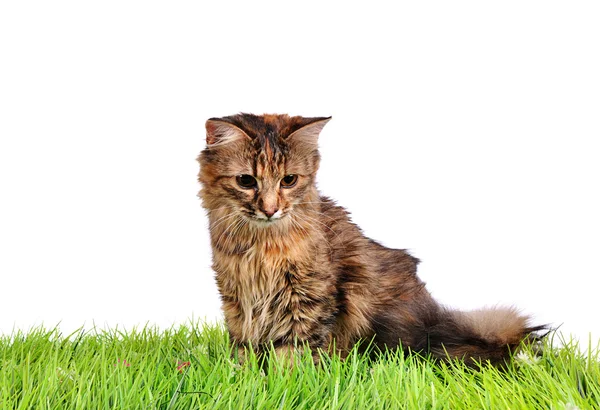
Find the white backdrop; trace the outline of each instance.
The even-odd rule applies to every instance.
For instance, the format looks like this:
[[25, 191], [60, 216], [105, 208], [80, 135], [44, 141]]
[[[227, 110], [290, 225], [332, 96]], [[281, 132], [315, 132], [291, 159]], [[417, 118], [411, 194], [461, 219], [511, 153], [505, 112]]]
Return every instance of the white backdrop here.
[[600, 8], [597, 2], [504, 1], [412, 2], [245, 2], [9, 2], [0, 3], [0, 332], [59, 324], [67, 332], [82, 326], [133, 326], [148, 323], [166, 327], [195, 318], [220, 319], [219, 298], [212, 274], [206, 220], [197, 197], [196, 156], [204, 144], [204, 120], [238, 112], [281, 112], [310, 116], [334, 116], [322, 134], [321, 190], [347, 207], [366, 234], [391, 247], [407, 248], [423, 261], [420, 272], [435, 297], [447, 304], [466, 309], [493, 304], [516, 304], [540, 322], [558, 325], [587, 342], [590, 331], [596, 341], [600, 335], [598, 292], [600, 229], [599, 157], [600, 115]]

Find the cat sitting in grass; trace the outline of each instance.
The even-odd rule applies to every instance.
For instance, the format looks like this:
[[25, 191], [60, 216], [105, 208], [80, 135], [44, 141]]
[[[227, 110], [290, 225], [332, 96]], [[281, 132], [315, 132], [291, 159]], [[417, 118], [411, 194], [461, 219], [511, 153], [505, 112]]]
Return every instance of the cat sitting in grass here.
[[208, 212], [214, 269], [226, 322], [232, 342], [241, 349], [249, 345], [260, 354], [273, 346], [277, 354], [288, 355], [306, 343], [317, 355], [319, 349], [344, 355], [360, 340], [372, 341], [375, 346], [384, 349], [400, 346], [438, 359], [461, 358], [471, 367], [482, 361], [501, 366], [524, 340], [534, 340], [543, 326], [533, 326], [513, 308], [495, 308], [470, 311], [451, 310], [436, 303], [417, 275], [418, 260], [406, 251], [387, 248], [366, 237], [351, 220], [346, 210], [327, 197], [321, 195], [316, 187], [316, 176], [319, 166], [318, 136], [330, 117], [307, 118], [298, 116], [240, 114], [221, 118], [211, 118], [206, 123], [206, 147], [199, 155], [202, 204]]

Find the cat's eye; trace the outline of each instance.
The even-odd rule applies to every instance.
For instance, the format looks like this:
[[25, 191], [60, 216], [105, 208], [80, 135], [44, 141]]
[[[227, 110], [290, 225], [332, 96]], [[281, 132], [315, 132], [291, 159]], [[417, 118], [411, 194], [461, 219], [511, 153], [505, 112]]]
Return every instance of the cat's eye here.
[[240, 175], [236, 176], [236, 181], [237, 183], [241, 188], [248, 189], [256, 187], [257, 185], [256, 179], [252, 176], [247, 174], [242, 174], [244, 175]]
[[280, 185], [285, 188], [289, 188], [293, 187], [296, 183], [298, 179], [298, 177], [299, 176], [291, 174], [293, 175], [288, 175], [281, 179]]

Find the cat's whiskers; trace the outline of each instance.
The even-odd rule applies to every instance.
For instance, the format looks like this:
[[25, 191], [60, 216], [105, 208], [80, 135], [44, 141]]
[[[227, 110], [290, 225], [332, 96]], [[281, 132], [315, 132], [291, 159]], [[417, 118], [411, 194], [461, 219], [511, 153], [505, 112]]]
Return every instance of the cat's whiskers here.
[[319, 201], [307, 201], [295, 202], [295, 204], [323, 204], [326, 202], [322, 201], [318, 200]]
[[228, 237], [225, 234], [229, 228], [233, 226], [237, 221], [233, 220], [224, 230], [219, 231], [217, 235], [216, 234], [215, 246], [220, 249], [225, 249], [222, 245], [222, 241], [223, 241]]
[[234, 216], [230, 213], [228, 213], [224, 215], [215, 220], [210, 222], [210, 229], [215, 229], [220, 225], [228, 218], [230, 218]]
[[[333, 249], [328, 239], [323, 232], [319, 227], [319, 226], [307, 220], [302, 220], [298, 221], [294, 221], [298, 227], [306, 232], [310, 231], [306, 230], [303, 225], [307, 225], [311, 228], [310, 232], [317, 234], [319, 235], [322, 241], [326, 244], [329, 249], [329, 254], [333, 256]], [[301, 215], [295, 214], [296, 217], [300, 218]]]
[[330, 227], [326, 224], [322, 222], [316, 218], [314, 218], [305, 214], [304, 217], [321, 225], [326, 228], [330, 231], [338, 238], [339, 238], [339, 236], [337, 232], [336, 232]]
[[228, 204], [228, 205], [221, 206], [216, 208], [212, 208], [206, 211], [209, 213], [213, 213], [224, 209], [233, 209], [233, 206]]
[[[337, 221], [337, 219], [333, 217], [328, 215], [321, 211], [315, 208], [309, 208], [309, 210], [332, 221]], [[293, 204], [296, 205], [315, 204], [322, 204], [325, 202], [321, 201], [310, 201], [306, 202], [300, 202]]]
[[[297, 232], [301, 232], [304, 236], [309, 236], [313, 233], [317, 233], [320, 237], [327, 244], [331, 252], [332, 249], [327, 240], [319, 229], [308, 221], [301, 223], [294, 218], [293, 214], [290, 218], [290, 222], [293, 226]], [[304, 225], [308, 225], [311, 229], [307, 229]]]
[[[218, 226], [219, 222], [229, 217], [234, 215], [235, 208], [230, 205], [226, 205], [213, 209], [209, 210], [209, 223], [211, 230]], [[222, 215], [216, 214], [225, 211], [223, 210], [227, 210], [230, 212], [226, 212]]]
[[305, 234], [309, 233], [310, 232], [306, 229], [299, 223], [295, 220], [294, 215], [291, 215], [289, 219], [291, 224], [298, 230]]
[[[228, 246], [232, 245], [232, 247], [237, 239], [239, 245], [239, 238], [237, 238], [238, 234], [243, 228], [246, 223], [246, 221], [242, 218], [240, 218], [238, 223], [232, 230], [232, 231], [229, 236], [229, 241]], [[239, 246], [238, 249], [242, 249], [244, 247]], [[234, 248], [235, 250], [235, 245]]]
[[230, 249], [229, 248], [229, 243], [231, 239], [231, 232], [239, 223], [239, 221], [240, 220], [236, 219], [228, 225], [220, 234], [218, 240], [218, 245], [219, 243], [221, 249], [226, 250]]
[[229, 210], [229, 212], [224, 213], [223, 216], [229, 215], [234, 211], [234, 207], [230, 205], [226, 205], [220, 207], [208, 210], [208, 215], [209, 219], [215, 217], [215, 215], [218, 215], [224, 211], [222, 210]]
[[315, 210], [310, 210], [313, 212], [318, 215], [326, 218], [332, 221], [337, 222], [337, 219], [326, 214], [322, 212]]
[[[344, 232], [337, 232], [327, 225], [319, 220], [318, 218], [314, 218], [310, 216], [306, 215], [305, 216], [306, 218], [317, 223], [326, 228], [334, 234], [336, 239], [338, 239], [337, 243], [341, 245], [343, 247], [344, 251], [346, 251], [346, 247], [344, 242], [340, 237], [340, 233]], [[324, 231], [321, 228], [317, 227], [317, 229], [321, 232], [322, 236], [324, 239], [328, 244], [330, 243], [326, 236]], [[336, 220], [332, 218], [332, 220], [336, 221]], [[317, 212], [319, 214], [323, 214], [318, 212]], [[330, 245], [330, 249], [332, 249], [331, 247]]]
[[[218, 245], [223, 249], [228, 249], [229, 244], [233, 237], [233, 232], [229, 230], [233, 230], [244, 220], [241, 218], [236, 218], [232, 223], [228, 225], [219, 236], [216, 243]], [[221, 242], [225, 237], [225, 242], [221, 244]]]
[[236, 224], [231, 230], [226, 241], [225, 246], [229, 247], [230, 246], [234, 245], [234, 243], [237, 237], [238, 232], [242, 229], [243, 229], [244, 225], [247, 223], [244, 218], [239, 218], [237, 223]]

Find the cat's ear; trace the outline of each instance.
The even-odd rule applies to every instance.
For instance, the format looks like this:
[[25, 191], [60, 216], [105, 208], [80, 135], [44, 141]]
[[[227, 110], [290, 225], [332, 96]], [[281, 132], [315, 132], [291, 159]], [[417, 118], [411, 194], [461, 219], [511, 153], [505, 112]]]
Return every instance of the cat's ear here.
[[287, 137], [287, 141], [295, 143], [307, 144], [311, 146], [317, 146], [318, 137], [320, 133], [324, 127], [329, 121], [332, 117], [319, 117], [317, 118], [306, 118], [307, 123], [292, 133]]
[[206, 140], [208, 148], [218, 147], [224, 145], [237, 141], [250, 138], [245, 132], [238, 127], [230, 123], [220, 119], [210, 118], [206, 123]]

